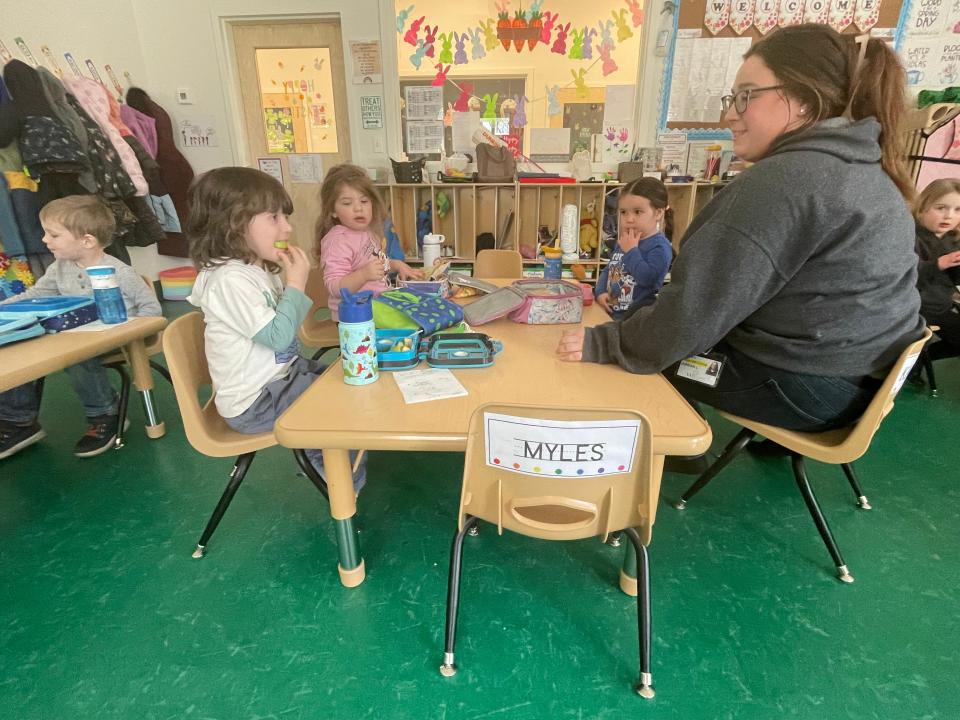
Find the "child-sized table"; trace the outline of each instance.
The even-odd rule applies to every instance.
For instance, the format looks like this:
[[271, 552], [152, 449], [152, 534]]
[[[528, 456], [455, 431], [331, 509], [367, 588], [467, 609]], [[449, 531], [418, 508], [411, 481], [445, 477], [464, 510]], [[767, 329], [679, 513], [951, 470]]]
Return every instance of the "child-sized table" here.
[[73, 331], [45, 335], [0, 347], [0, 391], [5, 391], [88, 359], [123, 348], [131, 366], [133, 386], [142, 394], [147, 421], [146, 434], [155, 439], [165, 435], [165, 423], [158, 421], [152, 395], [153, 379], [144, 339], [161, 331], [168, 324], [164, 317], [139, 317], [103, 331]]
[[[560, 335], [573, 325], [534, 326], [518, 324], [504, 318], [478, 328], [504, 344], [492, 367], [452, 371], [468, 392], [466, 396], [406, 405], [394, 379], [386, 372], [373, 385], [351, 386], [344, 384], [338, 363], [320, 377], [277, 421], [274, 434], [281, 445], [293, 449], [322, 448], [330, 500], [330, 513], [337, 526], [340, 580], [346, 587], [357, 587], [365, 578], [365, 565], [359, 550], [353, 524], [356, 507], [349, 456], [349, 449], [465, 452], [469, 419], [478, 406], [490, 402], [543, 404], [565, 407], [584, 406], [639, 410], [652, 423], [654, 460], [653, 481], [658, 496], [665, 455], [692, 456], [708, 450], [712, 437], [709, 426], [661, 375], [636, 375], [623, 371], [620, 366], [562, 362], [554, 354]], [[584, 308], [583, 325], [590, 326], [609, 321], [607, 314], [595, 304]], [[455, 508], [451, 508], [451, 523], [455, 517]], [[492, 281], [504, 286], [511, 281]]]

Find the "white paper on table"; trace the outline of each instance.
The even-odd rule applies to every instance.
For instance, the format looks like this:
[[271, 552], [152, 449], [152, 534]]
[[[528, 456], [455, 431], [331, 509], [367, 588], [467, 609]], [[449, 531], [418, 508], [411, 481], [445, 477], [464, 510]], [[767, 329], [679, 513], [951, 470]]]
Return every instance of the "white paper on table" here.
[[120, 323], [106, 324], [99, 319], [83, 325], [60, 331], [61, 333], [80, 332], [93, 332], [104, 331], [119, 327], [130, 322], [130, 318]]
[[414, 404], [429, 401], [464, 396], [468, 394], [466, 390], [449, 369], [428, 368], [394, 372], [393, 376], [407, 404]]
[[452, 112], [452, 146], [454, 152], [459, 152], [468, 153], [472, 156], [475, 152], [476, 144], [473, 140], [474, 132], [481, 127], [480, 116], [479, 111], [470, 111], [466, 112]]
[[531, 128], [531, 155], [570, 155], [571, 141], [571, 128]]

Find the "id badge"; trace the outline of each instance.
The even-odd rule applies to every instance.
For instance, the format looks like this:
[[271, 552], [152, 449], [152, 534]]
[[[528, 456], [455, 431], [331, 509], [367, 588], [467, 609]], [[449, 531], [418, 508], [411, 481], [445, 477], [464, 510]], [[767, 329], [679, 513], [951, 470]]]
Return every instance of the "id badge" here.
[[676, 372], [676, 376], [711, 387], [716, 387], [723, 368], [725, 357], [719, 354], [710, 352], [703, 355], [693, 356], [680, 362]]

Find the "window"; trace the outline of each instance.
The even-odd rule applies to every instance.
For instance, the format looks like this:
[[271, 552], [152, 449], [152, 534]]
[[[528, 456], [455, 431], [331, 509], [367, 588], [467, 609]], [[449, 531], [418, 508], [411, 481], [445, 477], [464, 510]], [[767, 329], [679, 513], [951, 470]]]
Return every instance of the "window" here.
[[269, 153], [337, 153], [338, 149], [334, 100], [329, 48], [277, 48], [256, 50], [256, 63], [259, 82], [264, 128]]
[[[501, 0], [494, 11], [490, 2], [474, 0], [452, 3], [447, 0], [421, 0], [415, 4], [395, 0], [403, 141], [405, 152], [437, 158], [441, 143], [446, 153], [472, 150], [470, 129], [483, 125], [519, 152], [548, 162], [566, 160], [575, 150], [593, 150], [595, 159], [612, 159], [607, 151], [632, 145], [635, 128], [635, 92], [639, 69], [644, 0], [599, 0], [595, 4], [574, 0], [536, 0], [524, 6], [516, 0]], [[407, 108], [410, 89], [416, 94], [416, 102]]]

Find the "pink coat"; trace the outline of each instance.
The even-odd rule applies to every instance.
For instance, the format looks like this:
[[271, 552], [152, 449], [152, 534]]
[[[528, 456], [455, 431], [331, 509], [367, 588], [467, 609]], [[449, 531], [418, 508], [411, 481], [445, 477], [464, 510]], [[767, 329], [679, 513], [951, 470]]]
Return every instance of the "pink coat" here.
[[137, 196], [146, 196], [148, 192], [148, 185], [134, 153], [115, 126], [111, 123], [110, 112], [109, 93], [102, 85], [91, 79], [64, 76], [63, 82], [69, 92], [73, 94], [83, 108], [99, 126], [116, 150], [126, 171], [134, 184]]
[[[376, 257], [381, 245], [371, 232], [351, 230], [342, 225], [337, 225], [326, 234], [321, 242], [321, 262], [323, 270], [324, 284], [328, 292], [328, 305], [333, 321], [339, 321], [338, 310], [341, 301], [340, 292], [342, 278], [367, 264]], [[369, 290], [378, 294], [389, 288], [386, 283], [369, 281], [360, 290]]]

